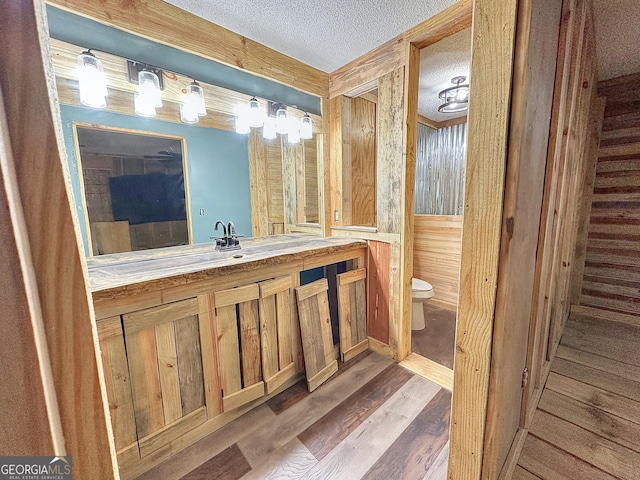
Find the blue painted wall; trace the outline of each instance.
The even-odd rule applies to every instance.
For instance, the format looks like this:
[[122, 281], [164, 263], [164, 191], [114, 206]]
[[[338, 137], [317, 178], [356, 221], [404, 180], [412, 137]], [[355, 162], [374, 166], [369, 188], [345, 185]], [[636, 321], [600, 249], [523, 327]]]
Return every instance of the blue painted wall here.
[[[233, 220], [239, 233], [248, 236], [252, 234], [247, 136], [215, 129], [175, 123], [140, 117], [117, 114], [95, 109], [61, 105], [61, 115], [74, 195], [86, 251], [88, 251], [85, 219], [82, 206], [78, 169], [73, 133], [73, 122], [87, 123], [181, 136], [185, 138], [187, 165], [186, 178], [190, 195], [190, 200], [193, 243], [211, 242], [210, 236], [214, 235], [213, 226], [218, 219], [225, 221]], [[205, 208], [205, 215], [200, 217], [199, 212], [201, 208]]]

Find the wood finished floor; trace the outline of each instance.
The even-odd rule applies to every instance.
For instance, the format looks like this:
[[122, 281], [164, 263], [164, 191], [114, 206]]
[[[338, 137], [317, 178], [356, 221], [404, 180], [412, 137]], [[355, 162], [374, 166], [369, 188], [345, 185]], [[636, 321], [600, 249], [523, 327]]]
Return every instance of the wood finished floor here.
[[413, 352], [418, 354], [448, 368], [453, 369], [455, 342], [456, 312], [432, 305], [427, 302], [424, 304], [425, 320], [425, 329], [412, 331], [411, 343]]
[[514, 474], [513, 479], [573, 480], [640, 479], [640, 347], [640, 316], [583, 306], [574, 306], [552, 365], [551, 370]]
[[338, 374], [312, 393], [308, 393], [304, 382], [299, 383], [144, 474], [140, 479], [185, 480], [289, 479], [384, 480], [442, 480], [446, 479], [451, 394], [437, 385], [406, 370], [387, 358], [374, 353], [366, 352], [350, 362], [341, 365]]

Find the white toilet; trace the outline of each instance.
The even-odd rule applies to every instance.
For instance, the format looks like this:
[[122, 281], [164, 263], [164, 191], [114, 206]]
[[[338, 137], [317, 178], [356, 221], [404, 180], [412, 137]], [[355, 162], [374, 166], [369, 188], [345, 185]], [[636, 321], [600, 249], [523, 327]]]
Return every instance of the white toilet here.
[[417, 278], [412, 278], [412, 330], [421, 330], [425, 328], [424, 308], [423, 303], [434, 296], [434, 293], [432, 285], [425, 281]]

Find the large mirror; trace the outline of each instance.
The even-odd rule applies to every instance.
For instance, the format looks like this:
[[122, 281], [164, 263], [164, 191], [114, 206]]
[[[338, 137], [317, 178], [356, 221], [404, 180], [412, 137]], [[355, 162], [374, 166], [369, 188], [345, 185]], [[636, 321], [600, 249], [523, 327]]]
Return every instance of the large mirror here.
[[[50, 42], [74, 196], [87, 255], [107, 254], [132, 250], [212, 241], [216, 220], [234, 221], [238, 233], [247, 237], [302, 231], [322, 233], [320, 209], [323, 134], [319, 100], [315, 97], [311, 104], [295, 90], [166, 46], [158, 44], [49, 6]], [[184, 213], [180, 219], [156, 218], [151, 214], [146, 218], [127, 219], [117, 205], [108, 205], [106, 190], [112, 195], [118, 171], [104, 166], [110, 162], [103, 157], [101, 165], [95, 159], [85, 160], [88, 155], [127, 159], [131, 168], [145, 158], [143, 167], [155, 172], [164, 159], [151, 159], [160, 152], [172, 152], [176, 159], [181, 156]], [[272, 98], [257, 98], [261, 110], [267, 115], [273, 103], [292, 94], [295, 104], [284, 104], [291, 124], [308, 114], [313, 123], [311, 137], [294, 143], [285, 132], [268, 139], [263, 126], [250, 128], [248, 133], [239, 129], [236, 121], [242, 108], [247, 106], [252, 95], [236, 92], [235, 88], [247, 91], [254, 89]], [[138, 73], [127, 59], [130, 50], [133, 57], [147, 55], [145, 49], [154, 51], [163, 70], [157, 75], [161, 84], [162, 107], [158, 103], [154, 116], [140, 116], [144, 111], [135, 103], [140, 96], [136, 81]], [[81, 103], [78, 79], [79, 54], [97, 45], [118, 55], [95, 48], [90, 53], [101, 62], [107, 84], [106, 107], [94, 108]], [[186, 97], [195, 79], [171, 70], [197, 72], [197, 82], [203, 91], [206, 115], [195, 115], [195, 125], [185, 113]], [[119, 131], [118, 150], [100, 152], [97, 145], [90, 143], [91, 134]], [[136, 150], [134, 138], [172, 139], [178, 142], [171, 145], [155, 144], [142, 153]], [[141, 224], [159, 224], [181, 221], [185, 227], [166, 229], [166, 225], [147, 228], [148, 238], [138, 241]], [[99, 176], [100, 187], [86, 183], [96, 182], [95, 174]], [[125, 236], [126, 225], [119, 222], [128, 222], [129, 240]], [[215, 78], [215, 85], [200, 78]], [[138, 180], [143, 183], [150, 177], [142, 177]], [[93, 191], [103, 189], [98, 197]]]
[[97, 255], [189, 244], [190, 236], [184, 172], [184, 140], [176, 137], [76, 124], [77, 153], [85, 210], [85, 222], [89, 225], [88, 236], [92, 254]]

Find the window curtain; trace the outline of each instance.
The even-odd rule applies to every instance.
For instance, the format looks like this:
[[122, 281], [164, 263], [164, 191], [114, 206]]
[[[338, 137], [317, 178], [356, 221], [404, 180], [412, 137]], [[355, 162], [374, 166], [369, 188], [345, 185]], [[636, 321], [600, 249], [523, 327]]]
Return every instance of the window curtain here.
[[463, 203], [467, 130], [467, 123], [437, 129], [418, 123], [418, 133], [416, 163], [415, 214], [450, 215], [462, 215]]

